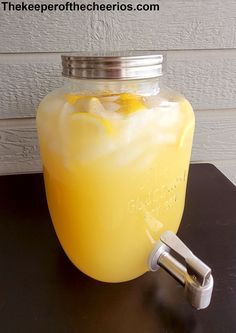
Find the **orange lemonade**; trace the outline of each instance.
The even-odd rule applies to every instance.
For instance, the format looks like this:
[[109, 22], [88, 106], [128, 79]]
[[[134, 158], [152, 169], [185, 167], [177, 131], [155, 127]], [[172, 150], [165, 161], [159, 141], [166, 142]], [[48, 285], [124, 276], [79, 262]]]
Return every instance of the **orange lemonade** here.
[[81, 271], [98, 280], [110, 282], [119, 282], [129, 280], [141, 275], [148, 270], [148, 258], [161, 233], [167, 230], [177, 231], [182, 217], [194, 127], [194, 116], [190, 103], [183, 97], [175, 95], [169, 99], [158, 96], [141, 96], [137, 94], [127, 93], [114, 94], [105, 92], [94, 96], [87, 94], [66, 93], [59, 90], [43, 99], [38, 110], [37, 122], [48, 204], [55, 231], [66, 253], [71, 260]]

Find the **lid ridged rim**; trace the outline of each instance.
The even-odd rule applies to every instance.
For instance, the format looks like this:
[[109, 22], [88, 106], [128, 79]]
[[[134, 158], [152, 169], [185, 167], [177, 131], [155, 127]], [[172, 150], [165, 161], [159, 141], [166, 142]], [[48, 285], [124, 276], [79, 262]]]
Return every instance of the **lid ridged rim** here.
[[63, 68], [62, 75], [66, 77], [82, 79], [101, 79], [126, 80], [139, 79], [154, 78], [162, 75], [162, 69], [163, 55], [156, 51], [128, 51], [126, 54], [122, 53], [113, 53], [98, 55], [82, 53], [73, 53], [61, 55]]

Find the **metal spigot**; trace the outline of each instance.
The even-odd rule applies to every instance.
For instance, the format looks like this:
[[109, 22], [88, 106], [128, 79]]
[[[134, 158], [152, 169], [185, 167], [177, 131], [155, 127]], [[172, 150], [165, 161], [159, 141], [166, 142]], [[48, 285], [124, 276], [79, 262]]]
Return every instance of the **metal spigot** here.
[[[187, 298], [195, 309], [204, 309], [210, 304], [214, 282], [211, 273], [211, 269], [192, 253], [188, 247], [171, 231], [166, 231], [161, 235], [160, 240], [150, 256], [149, 267], [151, 271], [155, 271], [160, 267], [164, 268], [169, 273], [181, 284], [184, 286]], [[185, 261], [186, 267], [182, 264], [168, 252], [172, 250], [183, 258]]]

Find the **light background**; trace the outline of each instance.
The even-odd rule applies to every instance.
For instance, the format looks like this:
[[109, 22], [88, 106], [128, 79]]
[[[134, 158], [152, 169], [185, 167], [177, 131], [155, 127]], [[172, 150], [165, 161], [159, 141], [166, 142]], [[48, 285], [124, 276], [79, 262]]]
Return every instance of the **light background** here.
[[[153, 49], [166, 51], [167, 61], [165, 80], [169, 86], [182, 92], [190, 101], [195, 109], [197, 123], [192, 158], [193, 162], [211, 162], [221, 169], [232, 181], [236, 184], [236, 0], [159, 0], [160, 12], [85, 12], [79, 13], [55, 12], [42, 13], [36, 12], [3, 12], [2, 6], [0, 12], [0, 174], [37, 172], [41, 170], [35, 127], [35, 110], [40, 99], [52, 89], [61, 85], [60, 53], [68, 51], [115, 50], [134, 49]], [[97, 0], [98, 3], [111, 3], [116, 1]], [[66, 2], [59, 0], [51, 0], [50, 3]], [[43, 3], [47, 0], [38, 0], [30, 2]], [[122, 2], [137, 3], [137, 1], [130, 0]], [[141, 3], [148, 3], [140, 0]]]

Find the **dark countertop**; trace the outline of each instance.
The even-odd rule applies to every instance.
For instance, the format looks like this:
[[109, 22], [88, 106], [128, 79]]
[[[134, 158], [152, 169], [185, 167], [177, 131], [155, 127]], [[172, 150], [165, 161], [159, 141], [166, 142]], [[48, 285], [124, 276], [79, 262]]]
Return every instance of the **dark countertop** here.
[[184, 299], [183, 290], [168, 274], [161, 270], [155, 273], [148, 273], [133, 281], [117, 284], [105, 284], [88, 278], [72, 265], [63, 252], [53, 230], [46, 204], [42, 175], [0, 176], [0, 331], [4, 333], [12, 332], [35, 333], [59, 332], [106, 333], [173, 333], [177, 332], [184, 333], [222, 333], [236, 333], [236, 188], [223, 174], [210, 164], [191, 165], [184, 216], [178, 235], [196, 254], [212, 268], [215, 282], [212, 302], [209, 308], [201, 311], [194, 310]]

